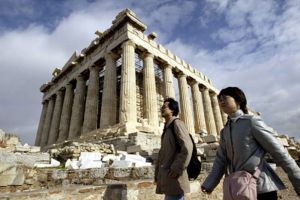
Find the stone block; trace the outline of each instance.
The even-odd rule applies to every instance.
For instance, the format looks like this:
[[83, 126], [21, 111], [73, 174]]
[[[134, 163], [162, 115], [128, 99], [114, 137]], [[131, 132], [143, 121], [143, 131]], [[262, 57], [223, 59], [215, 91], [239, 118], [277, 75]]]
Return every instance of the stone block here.
[[107, 173], [109, 168], [100, 168], [96, 169], [91, 169], [90, 172], [90, 176], [93, 178], [102, 178], [100, 179], [104, 178]]
[[52, 173], [52, 178], [55, 180], [66, 179], [68, 176], [68, 174], [66, 170], [54, 170]]
[[132, 167], [132, 163], [133, 163], [132, 161], [122, 160], [115, 160], [112, 165], [111, 167], [116, 168], [125, 168]]
[[109, 155], [104, 155], [102, 159], [103, 162], [107, 162], [111, 160], [113, 161], [116, 160], [120, 160], [120, 156], [117, 156], [113, 154], [107, 154]]
[[68, 159], [65, 164], [65, 168], [68, 169], [79, 169], [79, 165], [77, 160], [72, 160]]
[[20, 185], [23, 185], [25, 178], [23, 170], [24, 169], [20, 166], [9, 163], [1, 163], [0, 168], [0, 186]]
[[203, 141], [207, 143], [213, 143], [218, 141], [216, 136], [214, 135], [208, 135], [203, 137]]
[[113, 177], [117, 178], [121, 178], [130, 177], [131, 173], [131, 170], [133, 169], [129, 168], [114, 168], [112, 169], [113, 173]]
[[80, 155], [79, 160], [101, 160], [102, 154], [99, 152], [81, 152]]
[[16, 163], [14, 164], [20, 163], [26, 166], [32, 167], [37, 163], [49, 163], [50, 159], [50, 157], [49, 153], [20, 153], [6, 152], [0, 151], [0, 163], [3, 162]]
[[215, 157], [217, 152], [216, 150], [209, 150], [206, 152], [206, 156], [211, 157]]
[[144, 150], [146, 149], [141, 147], [143, 146], [139, 145], [135, 145], [127, 147], [127, 153], [134, 153], [139, 152], [143, 150]]
[[287, 138], [278, 138], [281, 143], [284, 147], [289, 147], [290, 146], [288, 142]]
[[102, 166], [102, 161], [98, 160], [81, 160], [80, 165], [80, 169], [86, 169], [97, 168], [101, 168]]
[[30, 151], [30, 147], [28, 146], [18, 146], [18, 144], [15, 148], [15, 152], [29, 152]]
[[129, 154], [125, 154], [127, 155], [122, 155], [121, 158], [121, 160], [124, 160], [134, 162], [146, 162], [146, 158], [143, 157], [139, 155]]

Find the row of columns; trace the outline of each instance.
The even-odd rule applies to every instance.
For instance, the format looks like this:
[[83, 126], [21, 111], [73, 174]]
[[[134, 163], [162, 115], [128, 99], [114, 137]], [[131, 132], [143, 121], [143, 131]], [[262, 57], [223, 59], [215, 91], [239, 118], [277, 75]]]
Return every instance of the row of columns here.
[[[86, 81], [83, 75], [76, 76], [76, 88], [70, 83], [65, 86], [65, 92], [59, 91], [55, 94], [56, 98], [52, 97], [44, 102], [37, 134], [36, 145], [43, 146], [68, 139], [72, 139], [77, 137], [84, 133], [97, 129], [97, 124], [99, 92], [99, 74], [100, 68], [92, 65], [89, 69], [89, 76], [88, 87], [86, 87]], [[181, 117], [186, 124], [190, 133], [198, 133], [202, 130], [207, 130], [207, 132], [215, 135], [220, 131], [223, 126], [226, 116], [221, 113], [217, 100], [216, 94], [212, 93], [210, 95], [209, 89], [203, 86], [199, 88], [200, 84], [194, 80], [188, 82], [188, 77], [182, 73], [177, 75], [180, 95]], [[122, 44], [122, 63], [120, 93], [119, 124], [127, 123], [136, 124], [137, 120], [136, 89], [135, 50], [135, 45], [130, 39]], [[116, 55], [111, 52], [105, 55], [105, 59], [106, 63], [105, 68], [100, 123], [100, 129], [117, 123], [117, 85]], [[141, 55], [143, 62], [143, 83], [144, 115], [148, 120], [149, 125], [155, 128], [159, 126], [157, 102], [157, 96], [155, 80], [154, 63], [154, 57], [150, 52], [146, 52]], [[172, 66], [168, 64], [163, 67], [163, 73], [164, 93], [165, 97], [171, 97], [175, 98], [175, 91], [173, 81], [173, 77]], [[191, 106], [189, 91], [188, 88], [190, 82], [192, 90], [193, 108]]]

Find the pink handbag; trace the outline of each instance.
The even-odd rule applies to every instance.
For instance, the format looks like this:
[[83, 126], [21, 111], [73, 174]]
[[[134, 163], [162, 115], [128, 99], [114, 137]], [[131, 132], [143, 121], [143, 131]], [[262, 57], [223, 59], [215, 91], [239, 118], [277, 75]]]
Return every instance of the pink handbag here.
[[[237, 171], [225, 177], [223, 184], [223, 200], [257, 200], [257, 180], [254, 176], [246, 171]], [[260, 169], [259, 172], [260, 174]]]

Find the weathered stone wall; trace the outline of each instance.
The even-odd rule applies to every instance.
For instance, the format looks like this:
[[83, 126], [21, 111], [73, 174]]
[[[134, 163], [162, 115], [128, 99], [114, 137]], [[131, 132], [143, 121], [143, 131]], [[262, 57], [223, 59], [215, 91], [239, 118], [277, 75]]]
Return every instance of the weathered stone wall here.
[[[143, 168], [117, 169], [105, 169], [73, 170], [62, 170], [58, 169], [52, 170], [45, 170], [27, 169], [24, 172], [26, 178], [24, 184], [19, 186], [0, 187], [0, 200], [16, 200], [29, 199], [34, 200], [47, 199], [52, 200], [61, 199], [84, 200], [90, 199], [123, 200], [163, 200], [163, 195], [155, 194], [155, 186], [153, 183], [153, 167], [145, 167]], [[200, 190], [200, 186], [211, 168], [212, 163], [203, 163], [203, 170], [196, 181], [191, 182], [191, 193], [186, 195], [186, 200], [222, 200], [222, 180], [221, 182], [211, 195], [205, 195]], [[299, 199], [294, 190], [286, 175], [280, 167], [276, 171], [288, 188], [285, 190], [279, 191], [279, 199], [286, 200], [292, 200]]]

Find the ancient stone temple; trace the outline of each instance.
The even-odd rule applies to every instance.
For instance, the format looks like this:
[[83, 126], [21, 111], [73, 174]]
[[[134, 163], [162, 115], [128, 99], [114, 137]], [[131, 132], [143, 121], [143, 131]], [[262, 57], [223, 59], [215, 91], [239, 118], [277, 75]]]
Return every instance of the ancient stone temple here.
[[41, 86], [40, 91], [44, 94], [42, 101], [43, 106], [38, 127], [35, 145], [43, 147], [61, 143], [66, 140], [74, 140], [107, 141], [122, 149], [137, 145], [147, 145], [151, 148], [158, 147], [163, 126], [163, 119], [159, 113], [165, 97], [173, 97], [179, 101], [181, 110], [180, 117], [186, 124], [191, 134], [197, 139], [200, 133], [205, 133], [216, 136], [225, 123], [226, 117], [220, 110], [217, 100], [218, 91], [212, 84], [211, 80], [189, 64], [155, 41], [156, 37], [155, 32], [145, 35], [147, 27], [131, 10], [127, 9], [117, 15], [110, 28], [103, 32], [96, 31], [96, 37], [87, 48], [82, 49], [80, 53], [75, 52], [61, 69], [56, 68], [53, 73], [53, 77], [51, 81]]

